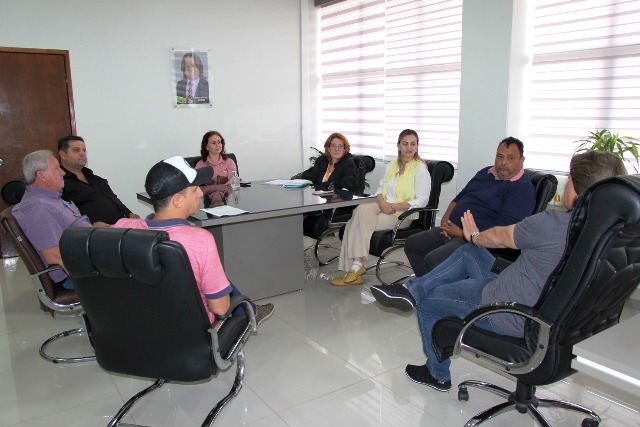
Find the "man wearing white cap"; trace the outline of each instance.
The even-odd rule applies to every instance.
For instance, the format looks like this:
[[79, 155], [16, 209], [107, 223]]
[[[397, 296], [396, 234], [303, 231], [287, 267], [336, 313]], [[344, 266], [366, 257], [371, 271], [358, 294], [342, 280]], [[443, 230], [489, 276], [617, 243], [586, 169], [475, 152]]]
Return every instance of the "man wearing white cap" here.
[[[162, 161], [154, 165], [147, 174], [145, 187], [155, 211], [145, 219], [121, 218], [112, 227], [161, 230], [167, 232], [170, 239], [181, 243], [187, 252], [203, 302], [207, 308], [209, 317], [212, 323], [216, 315], [223, 316], [230, 307], [230, 296], [241, 293], [227, 278], [220, 260], [215, 241], [211, 233], [201, 228], [192, 226], [186, 219], [198, 211], [203, 194], [200, 185], [208, 183], [212, 177], [213, 171], [211, 167], [205, 167], [195, 170], [182, 157], [177, 156]], [[258, 325], [273, 314], [274, 309], [273, 304], [258, 305], [254, 305], [256, 321]]]

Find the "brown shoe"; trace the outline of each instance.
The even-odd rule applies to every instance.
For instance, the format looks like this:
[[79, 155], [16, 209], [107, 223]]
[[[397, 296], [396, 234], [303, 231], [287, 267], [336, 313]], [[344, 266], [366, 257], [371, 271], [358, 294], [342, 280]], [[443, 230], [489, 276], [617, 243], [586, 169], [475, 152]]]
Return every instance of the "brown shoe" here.
[[[356, 279], [352, 281], [347, 283], [345, 279], [346, 279], [349, 273], [345, 275], [334, 279], [329, 282], [333, 285], [339, 286], [360, 285], [364, 283], [364, 280], [362, 276], [360, 276], [356, 277]], [[353, 271], [354, 270], [349, 271], [352, 273]]]
[[364, 283], [362, 276], [366, 273], [366, 269], [363, 265], [357, 272], [352, 269], [349, 270], [345, 275], [332, 280], [331, 283], [338, 286], [347, 285], [352, 285], [350, 284], [356, 285]]
[[344, 277], [344, 283], [346, 284], [350, 284], [355, 281], [359, 278], [366, 273], [366, 269], [363, 265], [358, 271], [350, 270], [347, 273]]
[[270, 303], [262, 305], [256, 305], [255, 317], [256, 323], [256, 327], [260, 326], [262, 322], [272, 316], [274, 312], [274, 305]]

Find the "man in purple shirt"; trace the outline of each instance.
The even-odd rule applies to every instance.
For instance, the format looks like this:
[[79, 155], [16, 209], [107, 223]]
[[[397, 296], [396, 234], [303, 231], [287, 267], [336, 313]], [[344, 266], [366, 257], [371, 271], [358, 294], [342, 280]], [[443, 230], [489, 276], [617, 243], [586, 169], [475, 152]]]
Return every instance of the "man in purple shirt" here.
[[[60, 167], [58, 161], [50, 150], [39, 150], [26, 155], [22, 162], [23, 174], [28, 185], [21, 201], [13, 208], [12, 213], [28, 239], [38, 252], [44, 263], [48, 265], [57, 264], [63, 267], [59, 246], [59, 241], [62, 234], [68, 227], [91, 227], [92, 225], [88, 218], [80, 213], [74, 203], [65, 201], [61, 197], [61, 191], [64, 185], [64, 172]], [[62, 270], [57, 270], [49, 273], [52, 280], [68, 289], [74, 288], [66, 273]], [[103, 223], [96, 223], [95, 226], [107, 226]]]

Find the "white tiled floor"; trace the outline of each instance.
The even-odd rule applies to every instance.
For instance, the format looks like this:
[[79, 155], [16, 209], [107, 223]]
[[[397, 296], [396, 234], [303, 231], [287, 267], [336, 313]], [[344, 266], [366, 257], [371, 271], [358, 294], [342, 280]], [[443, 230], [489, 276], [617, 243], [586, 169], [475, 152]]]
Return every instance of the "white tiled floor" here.
[[[276, 305], [275, 315], [262, 325], [259, 334], [250, 338], [246, 348], [246, 374], [243, 390], [222, 412], [214, 424], [222, 426], [301, 427], [326, 426], [460, 426], [477, 412], [499, 402], [499, 397], [470, 388], [470, 402], [458, 402], [456, 392], [440, 393], [409, 381], [404, 374], [404, 365], [413, 362], [424, 362], [415, 316], [381, 308], [372, 298], [367, 287], [376, 282], [374, 276], [368, 273], [365, 286], [333, 287], [317, 273], [310, 278], [304, 290], [268, 299]], [[79, 318], [50, 317], [39, 310], [36, 296], [23, 265], [18, 259], [5, 260], [0, 279], [0, 427], [104, 426], [124, 402], [151, 382], [143, 379], [108, 374], [95, 363], [56, 365], [39, 358], [38, 348], [45, 339], [58, 332], [80, 326]], [[130, 422], [158, 426], [198, 426], [212, 407], [230, 389], [236, 370], [232, 368], [207, 382], [196, 384], [168, 384], [143, 400], [134, 408]], [[604, 385], [592, 382], [578, 374], [567, 381], [541, 388], [540, 392], [547, 397], [558, 397], [587, 405], [600, 413], [606, 426], [640, 426], [638, 396], [619, 396]], [[454, 383], [471, 378], [493, 382], [511, 389], [513, 382], [464, 359], [456, 359], [452, 365]], [[489, 426], [535, 425], [528, 416], [510, 412], [489, 422]], [[78, 355], [90, 351], [84, 337], [78, 337], [50, 350]], [[582, 418], [571, 413], [542, 410], [557, 426], [579, 425]]]

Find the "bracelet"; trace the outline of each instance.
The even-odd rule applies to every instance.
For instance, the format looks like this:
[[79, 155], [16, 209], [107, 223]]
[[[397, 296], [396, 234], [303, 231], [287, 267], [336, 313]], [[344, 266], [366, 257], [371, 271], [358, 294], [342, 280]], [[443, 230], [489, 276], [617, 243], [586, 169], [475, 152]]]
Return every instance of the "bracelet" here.
[[476, 242], [476, 238], [480, 235], [480, 232], [478, 231], [476, 231], [472, 233], [471, 232], [470, 237], [471, 243], [478, 247], [483, 247]]

